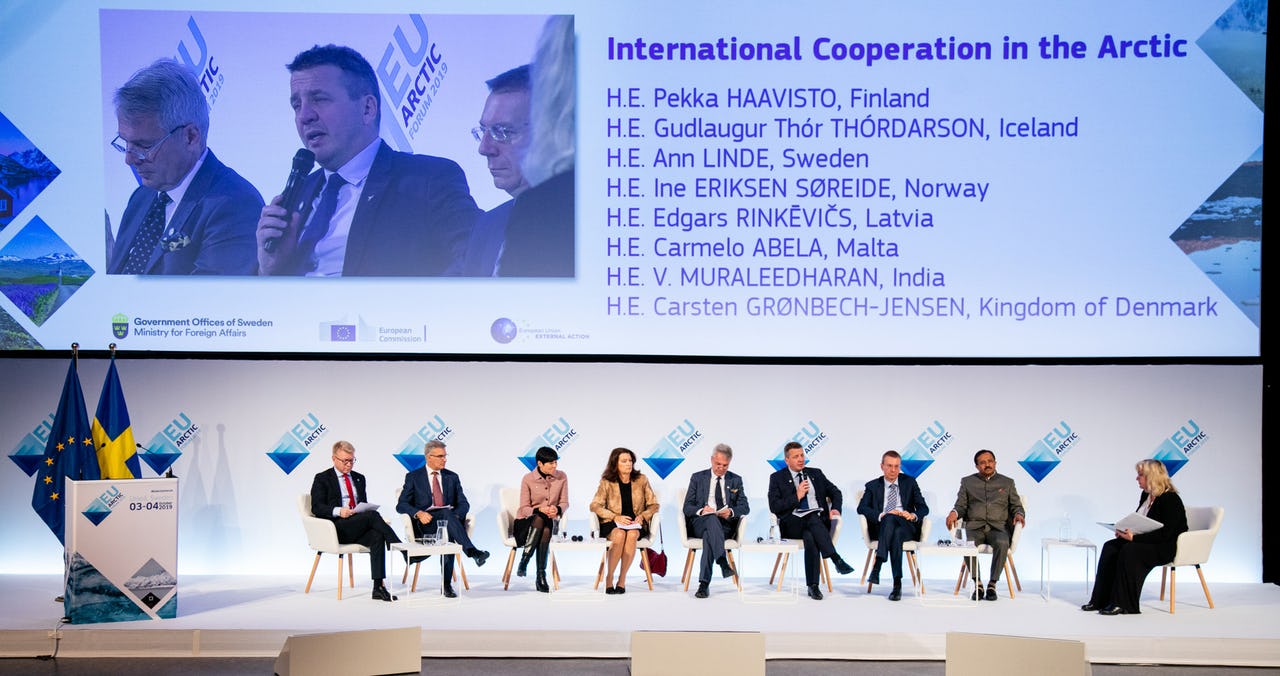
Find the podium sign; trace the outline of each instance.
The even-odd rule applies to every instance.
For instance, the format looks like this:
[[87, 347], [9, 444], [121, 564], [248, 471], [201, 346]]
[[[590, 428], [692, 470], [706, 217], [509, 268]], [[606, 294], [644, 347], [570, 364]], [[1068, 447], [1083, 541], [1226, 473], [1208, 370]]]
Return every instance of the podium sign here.
[[65, 546], [67, 569], [64, 609], [72, 624], [171, 618], [176, 616], [177, 509], [178, 508], [177, 478], [66, 481]]

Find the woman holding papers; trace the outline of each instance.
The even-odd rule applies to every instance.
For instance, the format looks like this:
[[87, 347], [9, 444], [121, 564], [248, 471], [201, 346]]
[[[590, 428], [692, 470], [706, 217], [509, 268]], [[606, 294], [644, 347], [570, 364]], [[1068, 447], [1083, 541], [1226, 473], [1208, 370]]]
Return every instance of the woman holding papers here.
[[546, 568], [550, 541], [559, 519], [568, 507], [567, 475], [558, 469], [558, 455], [551, 447], [542, 446], [535, 452], [536, 468], [522, 478], [519, 503], [512, 533], [516, 541], [522, 544], [523, 549], [516, 574], [522, 578], [526, 575], [529, 561], [536, 555], [536, 590], [545, 593], [550, 591], [546, 576]]
[[[611, 543], [608, 553], [608, 566], [606, 580], [606, 594], [625, 594], [625, 577], [635, 554], [637, 540], [648, 535], [648, 524], [660, 508], [647, 478], [635, 469], [636, 458], [633, 452], [625, 448], [615, 448], [611, 453], [590, 507], [600, 520], [600, 536], [609, 539]], [[613, 575], [620, 562], [618, 584], [613, 586]]]
[[1139, 598], [1145, 577], [1155, 567], [1172, 561], [1176, 551], [1176, 542], [1179, 535], [1188, 529], [1185, 508], [1168, 475], [1164, 465], [1160, 460], [1146, 459], [1136, 464], [1138, 486], [1142, 489], [1137, 513], [1161, 524], [1148, 532], [1137, 533], [1128, 528], [1115, 530], [1116, 538], [1105, 543], [1100, 554], [1092, 599], [1081, 608], [1085, 611], [1099, 611], [1102, 615], [1139, 614]]

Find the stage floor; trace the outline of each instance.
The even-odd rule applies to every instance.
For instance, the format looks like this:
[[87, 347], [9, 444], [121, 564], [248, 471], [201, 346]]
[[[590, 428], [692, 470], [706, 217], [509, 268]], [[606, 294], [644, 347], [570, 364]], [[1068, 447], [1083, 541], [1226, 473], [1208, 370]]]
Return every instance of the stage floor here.
[[400, 600], [391, 604], [370, 599], [368, 578], [361, 579], [337, 601], [332, 562], [322, 565], [310, 594], [304, 594], [305, 577], [181, 576], [177, 618], [163, 621], [57, 626], [63, 609], [51, 600], [61, 591], [61, 576], [0, 575], [0, 658], [52, 654], [57, 630], [59, 656], [228, 656], [259, 657], [276, 655], [289, 634], [345, 630], [422, 626], [422, 656], [626, 657], [629, 653], [629, 634], [634, 630], [764, 632], [769, 659], [942, 660], [946, 632], [962, 631], [1085, 641], [1090, 662], [1250, 666], [1280, 666], [1280, 588], [1274, 585], [1210, 583], [1216, 607], [1209, 609], [1194, 573], [1182, 573], [1175, 615], [1157, 598], [1159, 583], [1154, 574], [1147, 584], [1140, 615], [1111, 617], [1079, 611], [1085, 592], [1082, 583], [1054, 582], [1052, 599], [1042, 599], [1036, 582], [1024, 583], [1024, 591], [1011, 600], [1002, 581], [999, 602], [974, 603], [950, 593], [954, 580], [931, 579], [923, 599], [908, 589], [900, 603], [887, 602], [883, 586], [866, 595], [854, 575], [836, 579], [835, 591], [818, 603], [800, 594], [772, 592], [765, 579], [749, 579], [743, 596], [726, 579], [713, 582], [711, 599], [699, 600], [681, 590], [676, 566], [648, 592], [641, 576], [630, 576], [624, 597], [591, 592], [591, 577], [567, 577], [562, 591], [546, 595], [532, 591], [532, 578], [514, 578], [508, 592], [494, 573], [470, 571], [471, 589], [454, 600], [442, 599], [433, 586], [439, 579], [425, 567], [417, 593], [396, 586]]

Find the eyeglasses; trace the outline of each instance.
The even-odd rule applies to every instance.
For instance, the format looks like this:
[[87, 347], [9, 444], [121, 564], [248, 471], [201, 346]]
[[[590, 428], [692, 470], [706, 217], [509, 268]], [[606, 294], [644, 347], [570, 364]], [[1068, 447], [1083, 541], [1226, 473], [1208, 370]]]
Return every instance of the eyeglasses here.
[[427, 456], [429, 458], [441, 459], [445, 459], [447, 458], [447, 454], [435, 454]]
[[121, 153], [134, 158], [141, 163], [151, 160], [164, 141], [177, 131], [187, 126], [187, 122], [173, 128], [159, 140], [146, 147], [135, 147], [140, 144], [127, 141], [117, 134], [109, 145]]
[[335, 458], [335, 461], [340, 464], [347, 465], [352, 465], [355, 461], [354, 457], [345, 459], [341, 458]]
[[491, 126], [481, 125], [470, 130], [472, 137], [478, 142], [482, 142], [486, 135], [494, 141], [500, 143], [511, 143], [520, 133], [521, 129], [527, 125], [514, 126], [502, 125], [495, 125]]

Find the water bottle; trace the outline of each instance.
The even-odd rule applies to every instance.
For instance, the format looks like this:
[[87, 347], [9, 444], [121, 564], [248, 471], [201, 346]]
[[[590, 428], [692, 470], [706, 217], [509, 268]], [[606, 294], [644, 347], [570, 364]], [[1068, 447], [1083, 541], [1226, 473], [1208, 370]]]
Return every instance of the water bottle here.
[[771, 523], [769, 530], [768, 538], [769, 542], [777, 542], [777, 532], [778, 528], [776, 523]]
[[1066, 542], [1072, 540], [1071, 523], [1070, 518], [1068, 513], [1064, 512], [1063, 516], [1060, 522], [1059, 533], [1059, 541]]

